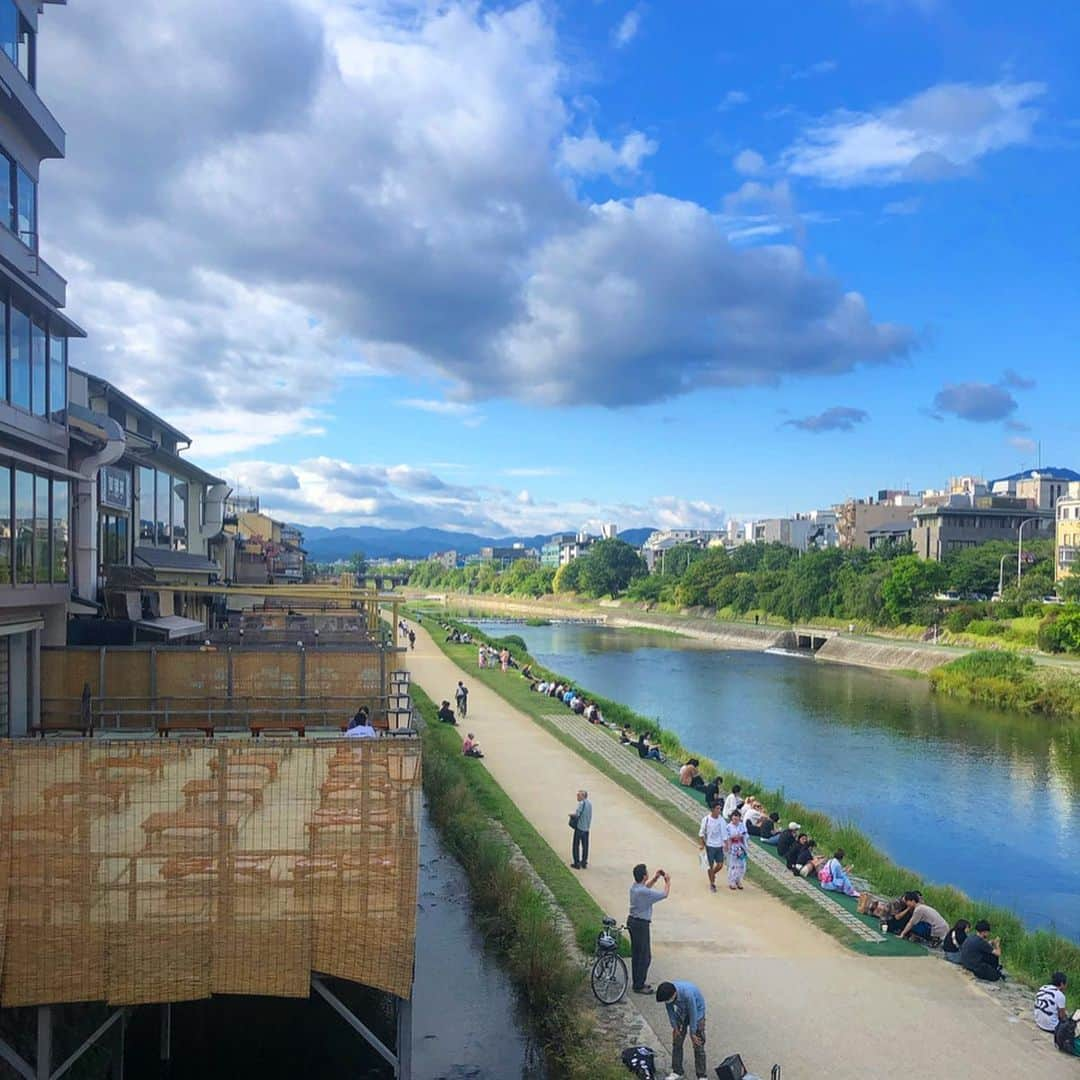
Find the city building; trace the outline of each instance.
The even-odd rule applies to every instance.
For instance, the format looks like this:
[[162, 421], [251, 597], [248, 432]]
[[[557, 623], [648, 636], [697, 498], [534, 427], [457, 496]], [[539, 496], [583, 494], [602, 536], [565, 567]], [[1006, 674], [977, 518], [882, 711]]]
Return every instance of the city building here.
[[[221, 567], [210, 551], [220, 539], [228, 485], [180, 455], [191, 443], [190, 438], [103, 378], [72, 368], [69, 374], [69, 404], [71, 435], [71, 464], [84, 478], [77, 482], [72, 514], [72, 533], [75, 543], [73, 586], [80, 605], [68, 636], [80, 642], [120, 642], [116, 627], [102, 627], [92, 616], [104, 612], [113, 621], [124, 623], [140, 637], [168, 640], [201, 633], [213, 625], [213, 600], [204, 587], [221, 577]], [[97, 450], [101, 431], [111, 422], [120, 436], [117, 453]], [[179, 593], [159, 586], [191, 588]]]
[[820, 510], [797, 514], [792, 517], [764, 519], [744, 523], [742, 527], [742, 543], [779, 543], [804, 552], [812, 548], [832, 547], [837, 545], [837, 515], [833, 510]]
[[456, 568], [458, 564], [458, 554], [456, 550], [449, 550], [444, 552], [434, 553], [428, 557], [427, 561], [436, 562], [443, 566], [445, 569], [452, 570]]
[[540, 550], [540, 561], [542, 566], [556, 569], [563, 564], [563, 549], [568, 548], [576, 542], [576, 534], [570, 533], [553, 534], [542, 546]]
[[992, 481], [990, 485], [990, 492], [995, 495], [1011, 496], [1029, 501], [1031, 505], [1039, 509], [1055, 509], [1058, 499], [1068, 494], [1070, 484], [1080, 481], [1080, 473], [1070, 469], [1053, 467], [1026, 470]]
[[641, 553], [650, 572], [663, 562], [664, 553], [683, 544], [690, 544], [703, 549], [711, 543], [724, 541], [728, 534], [726, 530], [684, 529], [666, 529], [653, 531], [646, 539], [641, 548]]
[[227, 508], [223, 526], [225, 542], [222, 548], [223, 572], [226, 580], [239, 584], [295, 584], [304, 581], [306, 570], [306, 554], [301, 531], [294, 526], [278, 521], [260, 509], [257, 497], [246, 495]]
[[1056, 500], [1055, 581], [1059, 581], [1070, 574], [1077, 572], [1077, 566], [1080, 561], [1080, 480], [1070, 482], [1064, 495], [1058, 496]]
[[921, 497], [906, 491], [880, 491], [877, 498], [859, 499], [849, 499], [835, 507], [837, 545], [845, 550], [869, 549], [871, 533], [880, 534], [881, 530], [893, 525], [910, 525], [912, 521], [912, 511], [922, 503]]
[[[3, 0], [0, 36], [0, 174], [5, 196], [0, 201], [0, 317], [2, 321], [0, 369], [0, 736], [22, 734], [37, 722], [40, 708], [40, 645], [64, 643], [71, 582], [70, 512], [72, 485], [82, 478], [70, 470], [67, 395], [68, 340], [86, 336], [64, 313], [67, 282], [43, 259], [39, 247], [39, 179], [42, 162], [65, 157], [65, 133], [39, 96], [35, 47], [44, 4]], [[117, 432], [101, 430], [102, 448]]]
[[940, 560], [952, 550], [976, 546], [991, 540], [1018, 541], [1022, 525], [1024, 538], [1053, 537], [1055, 516], [1053, 510], [1032, 508], [1026, 500], [1009, 497], [954, 495], [948, 503], [918, 507], [913, 511], [914, 521], [911, 537], [915, 554], [927, 559]]
[[616, 523], [604, 523], [601, 527], [601, 539], [615, 539], [618, 535], [618, 528]]
[[512, 563], [522, 559], [535, 559], [539, 556], [535, 549], [527, 548], [520, 542], [516, 542], [509, 546], [485, 546], [480, 549], [480, 556], [482, 561], [496, 564], [500, 568], [504, 569]]

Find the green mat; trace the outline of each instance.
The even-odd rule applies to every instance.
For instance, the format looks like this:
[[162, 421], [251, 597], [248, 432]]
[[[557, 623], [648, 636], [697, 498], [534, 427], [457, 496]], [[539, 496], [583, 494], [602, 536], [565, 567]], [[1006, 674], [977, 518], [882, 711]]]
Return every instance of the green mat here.
[[[865, 955], [879, 957], [902, 957], [911, 958], [925, 956], [928, 951], [926, 947], [891, 934], [882, 942], [873, 942], [860, 940], [847, 942], [852, 950]], [[857, 913], [857, 898], [817, 888], [827, 895], [828, 899], [846, 910], [868, 926], [880, 930], [879, 920]], [[682, 792], [691, 796], [705, 808], [705, 794], [698, 789], [688, 788], [680, 784], [677, 776], [672, 776], [669, 781]], [[751, 841], [756, 849], [778, 861], [783, 862], [774, 846], [762, 842], [751, 836]]]

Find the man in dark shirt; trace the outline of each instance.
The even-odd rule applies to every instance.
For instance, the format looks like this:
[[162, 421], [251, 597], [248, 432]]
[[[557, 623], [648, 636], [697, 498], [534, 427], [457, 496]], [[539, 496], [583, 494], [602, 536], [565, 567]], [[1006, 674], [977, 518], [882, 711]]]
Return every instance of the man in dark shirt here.
[[710, 808], [718, 798], [722, 803], [724, 796], [721, 787], [724, 779], [717, 775], [710, 783], [705, 786], [704, 791], [705, 805]]
[[975, 933], [967, 937], [960, 949], [960, 964], [979, 979], [985, 981], [997, 981], [1005, 977], [1001, 967], [1001, 947], [999, 939], [989, 939], [991, 928], [989, 922], [982, 920], [976, 923]]
[[788, 827], [779, 833], [779, 838], [777, 842], [777, 850], [779, 855], [786, 859], [790, 852], [797, 842], [800, 832], [801, 827], [799, 823], [791, 822]]
[[440, 721], [454, 725], [457, 723], [456, 716], [448, 700], [443, 700], [437, 715]]
[[752, 823], [747, 822], [747, 830], [749, 835], [758, 837], [761, 841], [775, 844], [777, 841], [776, 837], [780, 834], [775, 832], [779, 821], [779, 814], [774, 811], [767, 817], [763, 819], [759, 825], [751, 827]]

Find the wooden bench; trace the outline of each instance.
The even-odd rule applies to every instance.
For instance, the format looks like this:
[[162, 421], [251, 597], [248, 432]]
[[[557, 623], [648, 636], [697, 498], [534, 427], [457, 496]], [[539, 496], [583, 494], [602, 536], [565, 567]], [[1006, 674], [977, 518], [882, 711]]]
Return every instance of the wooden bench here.
[[163, 777], [165, 768], [165, 759], [157, 755], [136, 756], [126, 757], [106, 757], [93, 762], [88, 767], [90, 771], [96, 775], [113, 770], [142, 770], [148, 773], [153, 778]]
[[[269, 781], [276, 779], [279, 767], [279, 762], [276, 756], [269, 753], [248, 752], [244, 753], [229, 753], [225, 759], [226, 773], [234, 769], [261, 768], [267, 771]], [[216, 773], [219, 767], [219, 759], [215, 757], [208, 762], [210, 771]]]
[[[263, 781], [255, 779], [246, 780], [241, 778], [226, 776], [224, 794], [226, 802], [245, 802], [250, 799], [252, 809], [261, 808], [263, 801], [262, 791], [265, 785]], [[202, 796], [210, 795], [214, 796], [212, 802], [221, 798], [222, 790], [218, 779], [195, 779], [184, 784], [185, 807], [188, 811], [196, 809]]]
[[157, 726], [157, 733], [159, 737], [168, 737], [172, 731], [180, 732], [184, 731], [195, 732], [201, 732], [208, 738], [213, 738], [215, 730], [215, 725], [213, 721], [194, 718], [187, 719], [176, 719], [159, 722]]
[[93, 722], [73, 721], [60, 722], [46, 721], [32, 726], [31, 731], [34, 736], [38, 736], [44, 739], [47, 734], [76, 734], [83, 737], [93, 737]]
[[154, 812], [144, 819], [141, 826], [146, 835], [146, 851], [162, 850], [166, 834], [181, 834], [185, 839], [213, 840], [220, 832], [225, 831], [230, 839], [235, 839], [239, 824], [239, 813], [234, 810], [220, 810], [214, 806], [195, 810]]
[[[219, 875], [219, 860], [213, 857], [203, 856], [176, 856], [166, 860], [159, 870], [160, 876], [171, 882], [216, 881]], [[235, 877], [251, 881], [269, 881], [271, 873], [271, 857], [236, 855], [232, 857], [232, 871]]]
[[25, 842], [31, 836], [40, 838], [47, 835], [61, 844], [72, 842], [83, 819], [75, 814], [68, 807], [68, 813], [61, 810], [45, 810], [14, 815], [11, 819], [9, 827], [11, 838], [21, 833]]
[[306, 731], [306, 721], [278, 721], [252, 722], [249, 726], [251, 734], [254, 738], [258, 738], [264, 733], [294, 733], [300, 738], [304, 738]]
[[47, 786], [42, 793], [44, 802], [48, 809], [55, 809], [67, 799], [74, 799], [78, 804], [102, 801], [112, 804], [113, 811], [117, 811], [130, 803], [130, 783], [122, 781], [83, 780], [58, 782]]

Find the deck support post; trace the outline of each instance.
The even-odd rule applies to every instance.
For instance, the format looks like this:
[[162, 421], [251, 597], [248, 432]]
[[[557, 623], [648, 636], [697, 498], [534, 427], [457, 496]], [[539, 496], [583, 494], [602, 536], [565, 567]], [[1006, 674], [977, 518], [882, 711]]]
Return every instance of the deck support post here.
[[318, 993], [344, 1021], [366, 1041], [395, 1071], [395, 1077], [404, 1080], [405, 1074], [400, 1073], [398, 1058], [329, 988], [325, 983], [322, 976], [312, 973], [311, 988]]
[[37, 1043], [36, 1074], [37, 1080], [50, 1080], [52, 1073], [52, 1014], [50, 1005], [38, 1005], [37, 1010]]
[[412, 1033], [412, 1009], [411, 1000], [398, 998], [396, 1002], [397, 1034], [396, 1048], [397, 1052], [397, 1061], [396, 1080], [412, 1080], [411, 1065]]
[[171, 1061], [171, 1003], [163, 1003], [160, 1007], [160, 1048], [159, 1055], [161, 1063], [167, 1063]]

